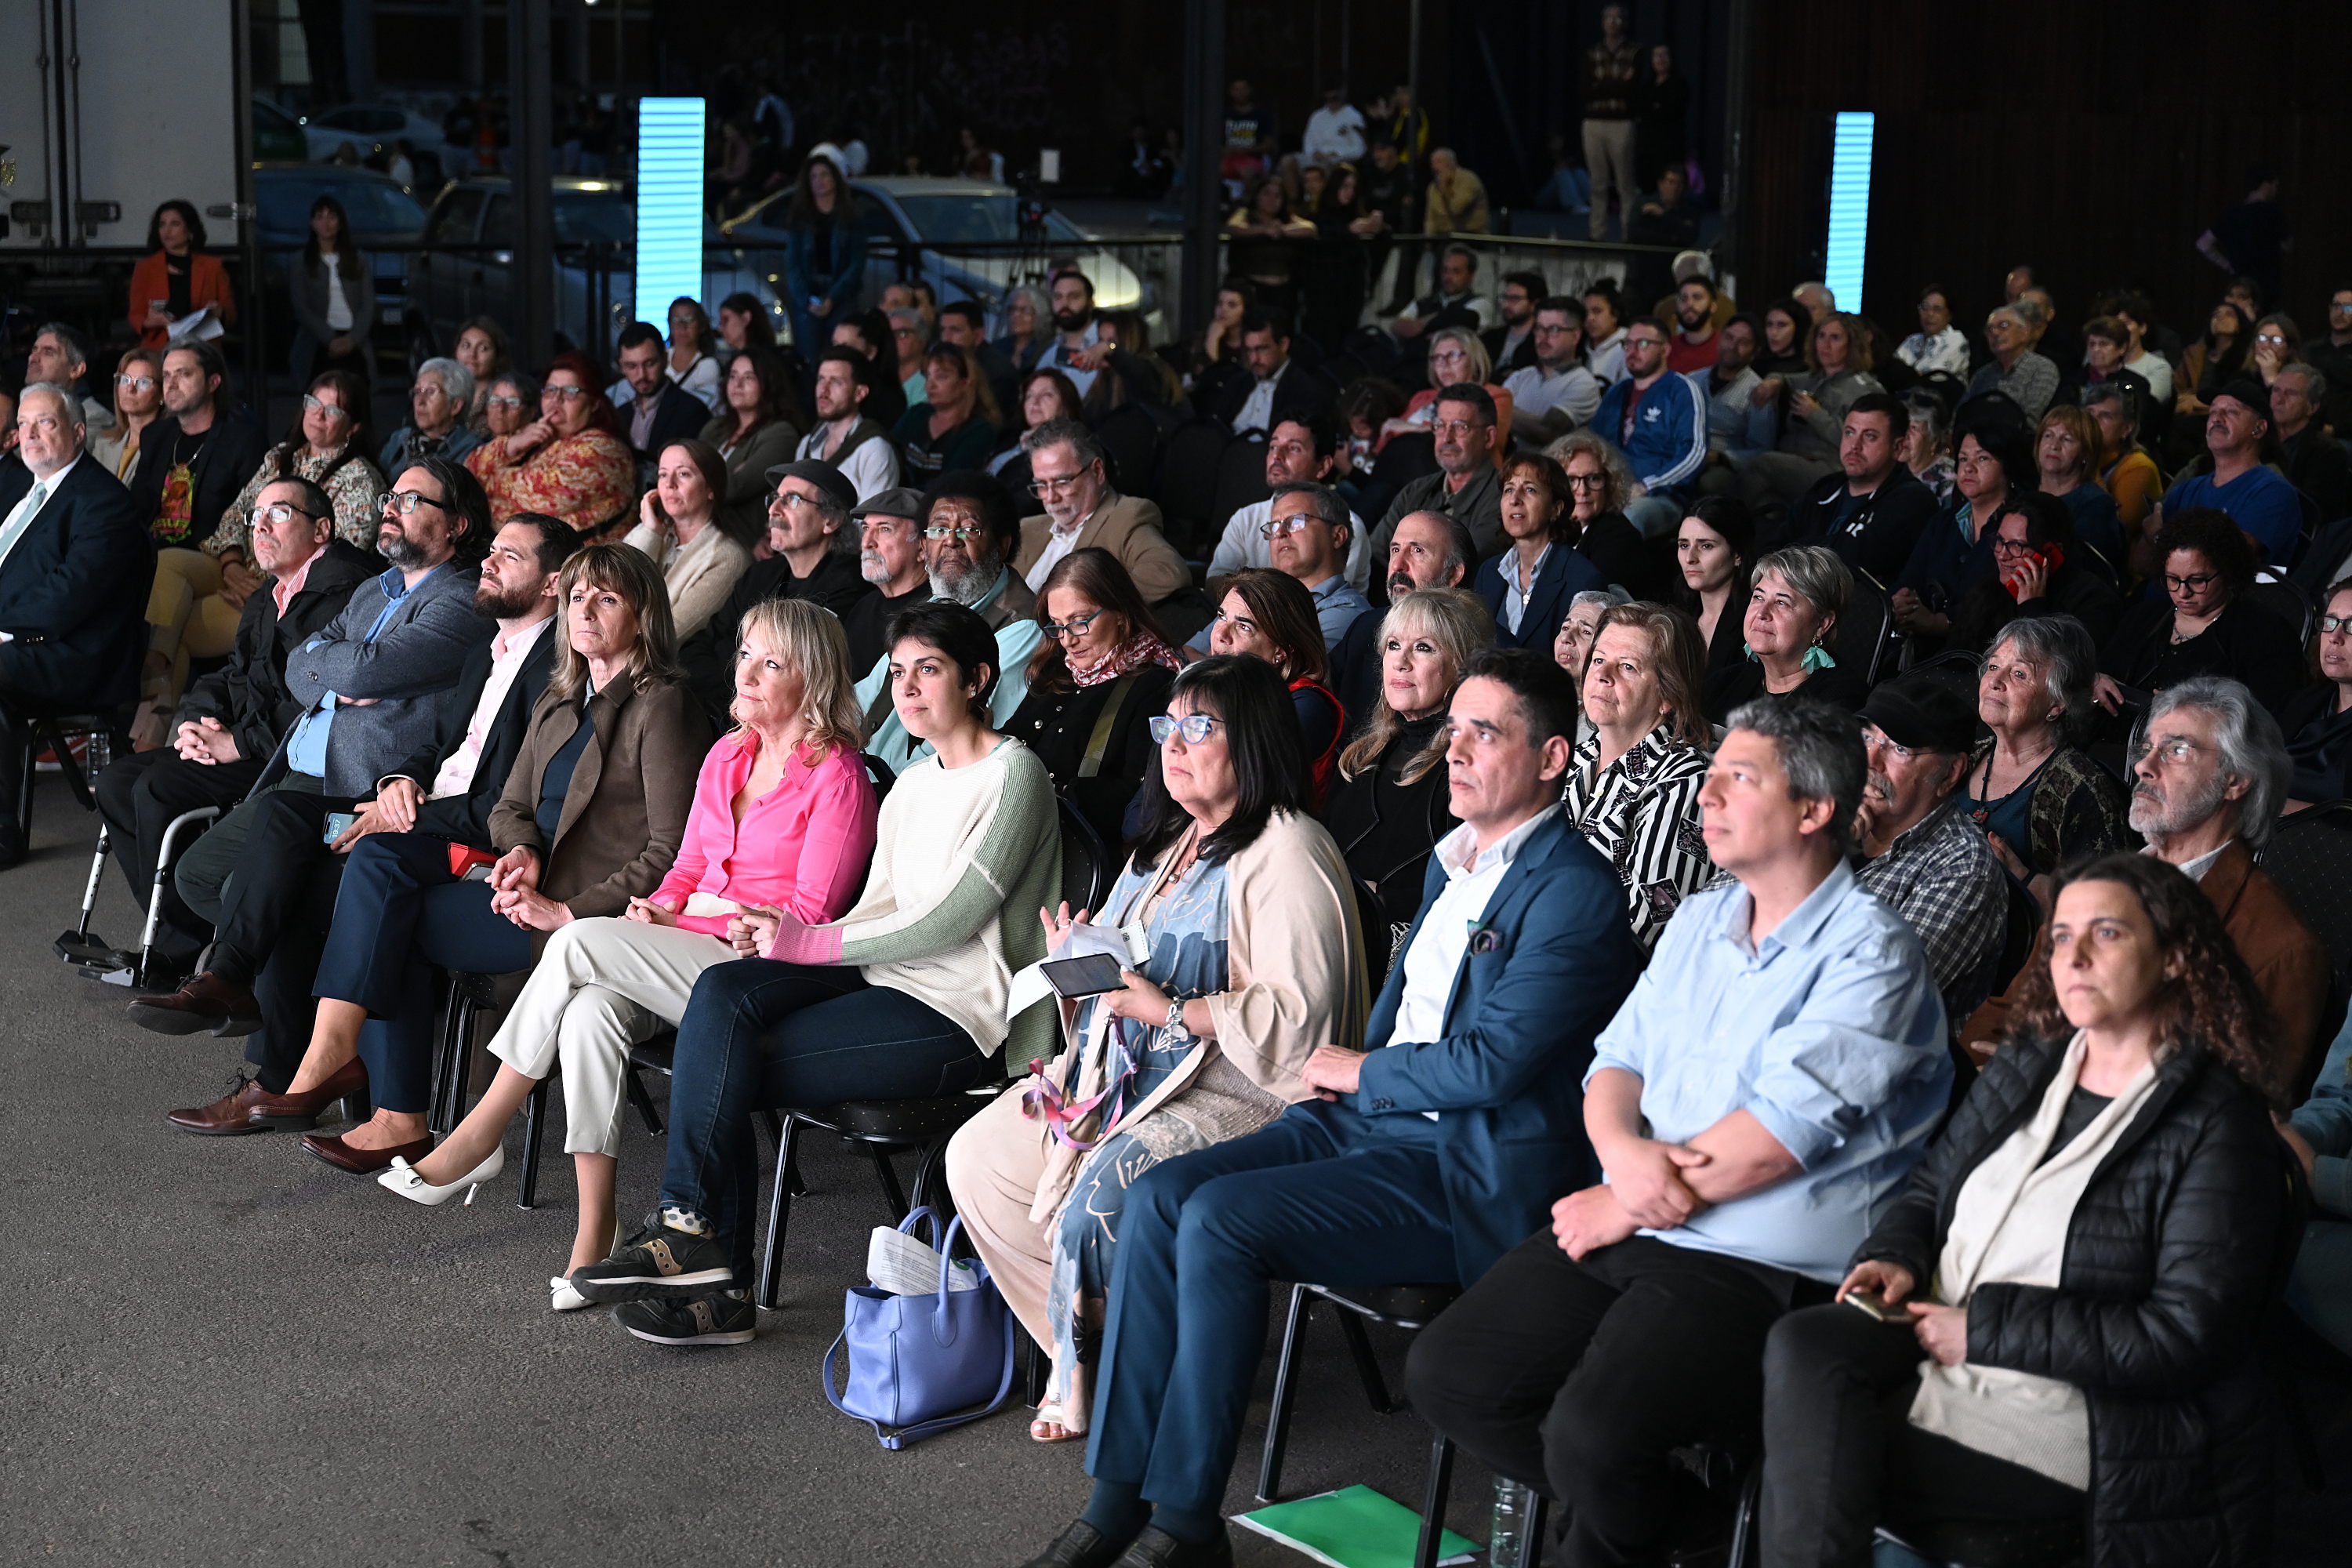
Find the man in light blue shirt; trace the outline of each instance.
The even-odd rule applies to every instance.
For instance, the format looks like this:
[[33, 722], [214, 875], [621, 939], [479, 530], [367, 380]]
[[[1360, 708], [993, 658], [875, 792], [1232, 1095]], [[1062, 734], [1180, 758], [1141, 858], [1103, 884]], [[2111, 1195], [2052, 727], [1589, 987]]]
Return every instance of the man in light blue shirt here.
[[1268, 542], [1272, 567], [1297, 580], [1309, 592], [1327, 650], [1342, 640], [1356, 619], [1371, 609], [1369, 600], [1348, 583], [1344, 569], [1352, 529], [1353, 515], [1331, 487], [1310, 481], [1295, 481], [1275, 488], [1268, 518], [1261, 528]]
[[1706, 849], [1737, 884], [1695, 896], [1678, 909], [1634, 992], [1599, 1037], [1585, 1084], [1585, 1128], [1606, 1179], [1558, 1202], [1550, 1226], [1506, 1257], [1414, 1342], [1408, 1369], [1414, 1408], [1497, 1471], [1564, 1500], [1571, 1515], [1567, 1562], [1626, 1563], [1662, 1557], [1671, 1517], [1666, 1456], [1674, 1447], [1753, 1432], [1760, 1417], [1763, 1342], [1786, 1310], [1827, 1300], [1848, 1260], [1923, 1151], [1950, 1093], [1945, 1015], [1923, 952], [1907, 924], [1859, 887], [1844, 861], [1866, 772], [1858, 722], [1852, 715], [1798, 696], [1758, 700], [1735, 711], [1701, 795]]

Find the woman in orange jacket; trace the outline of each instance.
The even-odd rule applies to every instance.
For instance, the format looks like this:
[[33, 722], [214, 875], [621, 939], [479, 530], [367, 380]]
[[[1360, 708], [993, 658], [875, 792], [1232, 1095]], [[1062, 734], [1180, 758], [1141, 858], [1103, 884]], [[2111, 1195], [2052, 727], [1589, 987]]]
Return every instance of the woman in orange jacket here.
[[143, 346], [160, 349], [167, 344], [171, 322], [209, 306], [224, 327], [236, 324], [236, 308], [224, 267], [218, 258], [203, 253], [207, 241], [202, 219], [192, 203], [175, 198], [161, 203], [152, 218], [147, 242], [152, 253], [137, 264], [132, 272], [127, 317]]

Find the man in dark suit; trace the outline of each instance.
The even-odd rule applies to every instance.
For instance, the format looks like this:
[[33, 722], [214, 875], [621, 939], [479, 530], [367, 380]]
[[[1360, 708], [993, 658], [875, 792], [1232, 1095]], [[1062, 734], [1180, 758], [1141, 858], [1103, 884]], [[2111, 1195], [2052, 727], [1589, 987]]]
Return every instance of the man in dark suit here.
[[[379, 570], [373, 558], [336, 536], [332, 501], [316, 484], [296, 476], [269, 484], [257, 496], [252, 521], [253, 557], [266, 585], [249, 595], [242, 609], [229, 661], [192, 685], [181, 706], [172, 744], [122, 756], [100, 774], [94, 789], [113, 849], [136, 900], [143, 906], [151, 895], [164, 830], [181, 814], [208, 806], [227, 810], [246, 796], [301, 709], [285, 684], [286, 658], [339, 616], [355, 588]], [[194, 916], [167, 881], [155, 944], [155, 966], [175, 978], [185, 973], [212, 926]]]
[[622, 409], [625, 432], [637, 460], [640, 489], [651, 488], [651, 476], [662, 450], [674, 440], [695, 437], [710, 417], [710, 408], [667, 377], [667, 351], [658, 329], [639, 321], [623, 330], [618, 347], [618, 367], [635, 396]]
[[79, 402], [64, 390], [38, 383], [25, 389], [17, 405], [15, 426], [21, 465], [0, 472], [0, 868], [16, 863], [26, 853], [19, 815], [26, 710], [107, 710], [137, 699], [148, 634], [143, 616], [154, 569], [154, 554], [130, 494], [97, 460], [83, 460], [86, 426]]
[[210, 538], [221, 522], [223, 514], [258, 468], [268, 444], [259, 426], [227, 394], [225, 360], [212, 342], [173, 344], [163, 356], [163, 414], [142, 433], [139, 462], [129, 481], [140, 522], [156, 542], [194, 547]]
[[[441, 693], [430, 737], [381, 775], [376, 795], [331, 847], [299, 794], [268, 797], [237, 860], [209, 962], [227, 974], [200, 974], [176, 996], [132, 1005], [139, 1022], [164, 1032], [192, 1033], [223, 1016], [229, 1030], [248, 1017], [261, 1020], [246, 1054], [260, 1071], [211, 1105], [173, 1111], [169, 1118], [180, 1130], [206, 1136], [311, 1126], [319, 1109], [365, 1084], [364, 1071], [355, 1063], [318, 1090], [299, 1096], [286, 1092], [311, 1039], [312, 986], [349, 848], [368, 833], [418, 831], [479, 847], [489, 844], [488, 822], [527, 733], [530, 712], [551, 677], [562, 627], [554, 590], [563, 563], [578, 546], [578, 536], [558, 519], [521, 512], [498, 531], [471, 599], [474, 611], [496, 627], [489, 640], [472, 646], [456, 684]], [[226, 987], [248, 973], [251, 993], [232, 997]]]
[[1221, 394], [1212, 413], [1236, 433], [1257, 429], [1271, 432], [1275, 426], [1287, 420], [1307, 423], [1329, 415], [1337, 399], [1332, 386], [1322, 375], [1292, 360], [1290, 330], [1287, 321], [1277, 317], [1253, 315], [1245, 317], [1241, 327], [1242, 359], [1251, 373], [1249, 379], [1233, 378]]
[[1618, 878], [1557, 808], [1578, 715], [1575, 687], [1542, 651], [1486, 649], [1474, 659], [1452, 702], [1451, 807], [1463, 823], [1432, 855], [1423, 909], [1370, 1015], [1362, 1052], [1334, 1045], [1317, 1049], [1302, 1074], [1317, 1098], [1293, 1107], [1265, 1131], [1167, 1162], [1137, 1180], [1128, 1195], [1102, 1348], [1087, 1466], [1097, 1486], [1086, 1512], [1039, 1561], [1108, 1563], [1131, 1542], [1126, 1561], [1178, 1566], [1232, 1562], [1219, 1511], [1261, 1349], [1269, 1279], [1341, 1284], [1470, 1283], [1546, 1217], [1550, 1201], [1596, 1173], [1580, 1126], [1580, 1081], [1599, 1030], [1614, 1012], [1638, 967]]

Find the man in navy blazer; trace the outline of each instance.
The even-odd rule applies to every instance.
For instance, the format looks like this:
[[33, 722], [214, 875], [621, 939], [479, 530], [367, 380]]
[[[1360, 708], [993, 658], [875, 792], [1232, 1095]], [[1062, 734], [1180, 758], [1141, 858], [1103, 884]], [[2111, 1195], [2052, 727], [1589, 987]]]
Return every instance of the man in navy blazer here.
[[0, 698], [7, 706], [0, 711], [0, 867], [16, 864], [26, 850], [18, 826], [25, 732], [18, 720], [24, 708], [104, 711], [136, 699], [148, 637], [144, 614], [154, 569], [154, 553], [129, 492], [100, 462], [83, 459], [87, 426], [79, 401], [60, 388], [37, 383], [24, 389], [15, 423], [23, 463], [0, 471]]
[[1219, 1510], [1261, 1347], [1270, 1279], [1349, 1285], [1470, 1282], [1546, 1217], [1552, 1199], [1593, 1179], [1596, 1168], [1580, 1129], [1580, 1088], [1597, 1032], [1614, 1013], [1639, 969], [1617, 877], [1558, 809], [1578, 716], [1574, 684], [1544, 654], [1496, 648], [1474, 658], [1452, 703], [1451, 806], [1464, 825], [1439, 843], [1430, 865], [1423, 905], [1368, 1022], [1365, 1052], [1329, 1044], [1310, 1057], [1303, 1078], [1317, 1098], [1294, 1106], [1266, 1130], [1160, 1164], [1130, 1189], [1113, 1271], [1087, 1466], [1097, 1485], [1086, 1512], [1030, 1568], [1224, 1564], [1232, 1561]]

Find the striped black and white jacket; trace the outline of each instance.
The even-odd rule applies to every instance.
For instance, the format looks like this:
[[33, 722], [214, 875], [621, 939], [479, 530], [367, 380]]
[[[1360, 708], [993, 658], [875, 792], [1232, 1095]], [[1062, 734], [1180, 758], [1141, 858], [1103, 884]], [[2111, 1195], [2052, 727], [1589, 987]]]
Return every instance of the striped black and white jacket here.
[[1646, 954], [1682, 900], [1706, 884], [1714, 871], [1702, 837], [1698, 795], [1709, 763], [1706, 752], [1673, 738], [1663, 722], [1606, 769], [1597, 767], [1601, 739], [1596, 731], [1579, 743], [1563, 789], [1563, 805], [1569, 820], [1610, 863], [1626, 888], [1633, 935]]

